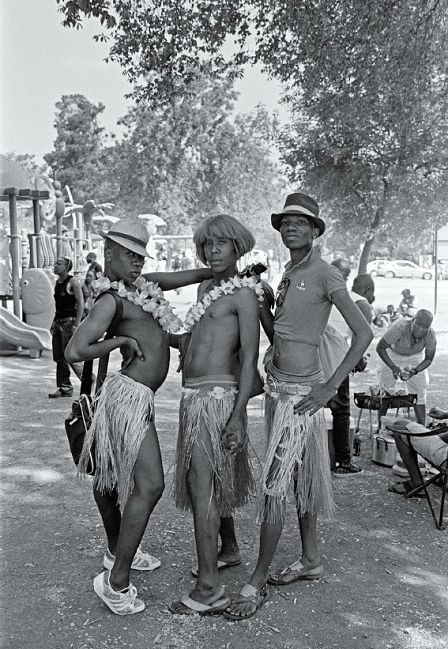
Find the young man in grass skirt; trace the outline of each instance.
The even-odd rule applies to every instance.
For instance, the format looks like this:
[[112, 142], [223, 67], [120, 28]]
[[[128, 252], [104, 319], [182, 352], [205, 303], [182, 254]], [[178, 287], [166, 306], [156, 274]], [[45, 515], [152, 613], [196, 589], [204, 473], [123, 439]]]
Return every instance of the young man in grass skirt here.
[[[183, 361], [184, 386], [180, 407], [180, 419], [174, 492], [176, 506], [193, 512], [198, 565], [192, 572], [199, 578], [189, 595], [171, 603], [170, 610], [178, 614], [213, 614], [223, 611], [230, 602], [219, 579], [218, 571], [222, 566], [239, 565], [241, 559], [233, 527], [233, 511], [248, 501], [254, 486], [248, 457], [246, 408], [257, 373], [260, 307], [264, 303], [262, 286], [256, 277], [242, 278], [238, 275], [237, 260], [254, 247], [255, 239], [248, 229], [231, 216], [222, 215], [206, 219], [195, 232], [194, 241], [199, 259], [212, 268], [213, 278], [199, 287], [197, 304], [191, 308], [186, 318], [186, 327], [192, 333]], [[223, 542], [218, 556], [218, 534]]]
[[[243, 620], [252, 617], [267, 599], [266, 583], [286, 586], [298, 580], [319, 579], [324, 572], [317, 541], [317, 513], [329, 519], [334, 511], [326, 427], [323, 409], [341, 383], [361, 358], [372, 338], [371, 330], [359, 309], [349, 297], [343, 277], [339, 271], [322, 260], [318, 248], [313, 248], [313, 241], [324, 233], [325, 225], [319, 214], [318, 204], [307, 195], [296, 193], [288, 196], [282, 213], [271, 215], [272, 226], [280, 232], [284, 244], [290, 252], [290, 259], [278, 288], [271, 338], [273, 346], [272, 359], [268, 366], [266, 406], [268, 445], [262, 471], [259, 515], [261, 526], [258, 562], [250, 579], [223, 614], [230, 619]], [[318, 352], [333, 303], [339, 309], [353, 333], [350, 349], [332, 376], [325, 383]], [[269, 569], [282, 533], [286, 498], [293, 482], [302, 546], [301, 559], [269, 575]]]
[[[108, 373], [95, 407], [93, 420], [86, 437], [79, 467], [81, 473], [86, 470], [90, 450], [95, 449], [94, 497], [102, 517], [108, 541], [108, 548], [103, 558], [103, 565], [107, 570], [94, 578], [94, 590], [113, 612], [120, 615], [138, 613], [145, 608], [130, 580], [130, 569], [152, 570], [160, 565], [160, 561], [141, 551], [139, 546], [150, 516], [164, 489], [164, 476], [158, 439], [154, 423], [153, 408], [154, 394], [166, 378], [169, 365], [169, 333], [178, 330], [181, 324], [161, 292], [201, 281], [212, 275], [208, 268], [175, 273], [153, 273], [141, 276], [149, 237], [146, 227], [131, 219], [123, 219], [114, 224], [107, 233], [101, 233], [105, 240], [105, 276], [96, 281], [97, 289], [105, 293], [94, 305], [87, 317], [76, 330], [65, 353], [69, 363], [97, 358], [119, 348], [124, 360], [119, 373]], [[110, 290], [115, 290], [123, 303], [123, 315], [113, 339], [101, 340], [115, 315], [116, 301]]]

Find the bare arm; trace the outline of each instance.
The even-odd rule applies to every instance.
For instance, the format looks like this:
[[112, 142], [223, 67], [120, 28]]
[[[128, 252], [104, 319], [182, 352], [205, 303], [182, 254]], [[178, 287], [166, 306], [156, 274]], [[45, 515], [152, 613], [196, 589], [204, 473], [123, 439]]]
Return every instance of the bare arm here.
[[67, 362], [72, 363], [94, 359], [107, 354], [118, 348], [129, 348], [125, 357], [129, 359], [123, 366], [123, 370], [136, 355], [140, 360], [144, 360], [143, 356], [137, 342], [132, 338], [125, 336], [119, 336], [106, 340], [100, 340], [109, 327], [115, 313], [116, 306], [115, 299], [111, 296], [105, 295], [101, 300], [95, 304], [87, 317], [77, 328], [70, 341], [65, 351], [65, 355]]
[[245, 443], [244, 421], [247, 405], [251, 392], [253, 379], [257, 368], [260, 332], [259, 319], [259, 304], [255, 294], [251, 289], [243, 289], [238, 292], [237, 307], [237, 312], [241, 353], [241, 371], [237, 397], [232, 414], [223, 433], [226, 446], [230, 452], [234, 453], [241, 449]]
[[398, 378], [401, 371], [399, 367], [395, 365], [388, 355], [387, 350], [392, 346], [383, 338], [381, 338], [376, 347], [376, 350], [381, 359], [391, 370], [393, 374], [394, 378]]
[[416, 367], [412, 368], [408, 375], [412, 376], [423, 371], [429, 367], [432, 363], [434, 359], [436, 350], [435, 349], [431, 350], [425, 350], [425, 357]]
[[211, 268], [198, 268], [200, 269], [195, 269], [176, 272], [161, 272], [145, 273], [141, 275], [148, 281], [151, 281], [159, 284], [160, 288], [165, 291], [174, 289], [191, 284], [200, 283], [205, 280], [214, 277]]
[[332, 301], [344, 318], [352, 333], [351, 345], [341, 363], [326, 383], [315, 385], [312, 389], [295, 407], [295, 411], [299, 414], [309, 413], [314, 414], [328, 402], [342, 382], [349, 374], [356, 365], [369, 345], [373, 338], [373, 334], [366, 320], [345, 289], [335, 291], [332, 295]]
[[70, 287], [72, 291], [76, 301], [76, 311], [75, 328], [80, 324], [84, 309], [84, 299], [81, 286], [79, 282], [75, 279], [70, 279]]
[[265, 333], [268, 338], [271, 346], [273, 342], [274, 330], [273, 322], [274, 324], [274, 317], [271, 310], [275, 307], [275, 297], [273, 289], [268, 282], [260, 279], [260, 282], [263, 288], [264, 300], [260, 305], [259, 313], [261, 324]]

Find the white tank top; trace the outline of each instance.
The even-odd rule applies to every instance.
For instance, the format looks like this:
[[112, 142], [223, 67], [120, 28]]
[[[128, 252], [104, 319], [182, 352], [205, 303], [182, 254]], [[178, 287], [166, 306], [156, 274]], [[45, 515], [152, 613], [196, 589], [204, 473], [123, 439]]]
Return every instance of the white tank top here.
[[[328, 322], [328, 324], [335, 328], [344, 338], [347, 342], [351, 338], [352, 332], [343, 317], [339, 310], [334, 306], [332, 306]], [[354, 303], [358, 302], [365, 299], [365, 298], [354, 292], [349, 290], [348, 292], [350, 297]]]

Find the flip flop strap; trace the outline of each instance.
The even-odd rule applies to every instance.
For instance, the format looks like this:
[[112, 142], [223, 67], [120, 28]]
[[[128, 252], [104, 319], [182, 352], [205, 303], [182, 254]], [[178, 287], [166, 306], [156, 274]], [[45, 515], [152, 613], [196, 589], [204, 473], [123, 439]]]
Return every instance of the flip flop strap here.
[[209, 604], [204, 604], [193, 599], [189, 596], [185, 596], [179, 601], [183, 604], [189, 608], [198, 612], [203, 612], [209, 610], [215, 606], [218, 601], [222, 599], [225, 595], [225, 589], [223, 585], [219, 594], [214, 601]]
[[303, 565], [301, 561], [299, 559], [288, 567], [283, 570], [280, 574], [285, 575], [293, 571], [299, 572], [303, 569]]
[[203, 604], [202, 603], [192, 599], [188, 596], [186, 596], [181, 599], [181, 603], [193, 610], [199, 612], [203, 612], [208, 610], [212, 607], [211, 605]]
[[246, 598], [257, 598], [259, 595], [259, 590], [255, 587], [250, 584], [245, 584], [241, 590], [239, 594], [243, 597]]

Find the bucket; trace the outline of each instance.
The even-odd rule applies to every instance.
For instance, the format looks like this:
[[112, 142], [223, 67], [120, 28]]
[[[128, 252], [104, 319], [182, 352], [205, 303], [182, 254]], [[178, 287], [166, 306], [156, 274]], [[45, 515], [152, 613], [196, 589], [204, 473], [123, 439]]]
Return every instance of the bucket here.
[[372, 461], [380, 465], [391, 467], [395, 465], [397, 460], [397, 450], [395, 441], [392, 437], [375, 434], [373, 437], [373, 444]]

